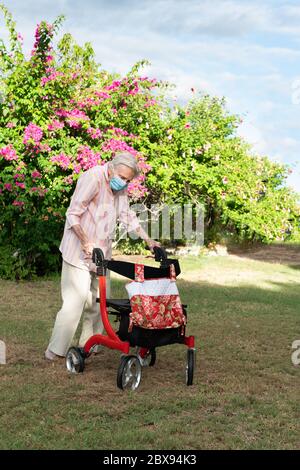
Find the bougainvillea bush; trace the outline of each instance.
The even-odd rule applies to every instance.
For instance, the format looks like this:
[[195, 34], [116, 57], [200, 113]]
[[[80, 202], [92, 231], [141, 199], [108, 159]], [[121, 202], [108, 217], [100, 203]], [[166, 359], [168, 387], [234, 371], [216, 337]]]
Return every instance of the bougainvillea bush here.
[[137, 157], [142, 174], [129, 185], [128, 192], [132, 201], [169, 203], [202, 202], [206, 208], [206, 224], [211, 237], [217, 236], [218, 231], [226, 228], [243, 238], [255, 238], [266, 241], [282, 239], [296, 231], [299, 215], [295, 195], [284, 185], [287, 169], [265, 158], [252, 156], [247, 145], [234, 134], [240, 118], [228, 114], [222, 100], [204, 95], [192, 100], [185, 107], [170, 105], [165, 93], [172, 84], [140, 75], [140, 69], [149, 62], [141, 60], [124, 77], [104, 71], [95, 61], [93, 49], [89, 43], [80, 48], [69, 34], [64, 34], [54, 47], [54, 40], [64, 17], [60, 17], [52, 24], [42, 21], [37, 27], [30, 57], [26, 58], [23, 52], [22, 39], [8, 10], [0, 4], [9, 34], [9, 45], [0, 40], [0, 251], [0, 277], [23, 278], [58, 270], [61, 262], [58, 248], [62, 234], [66, 211], [79, 174], [97, 164], [104, 164], [120, 150], [129, 150]]

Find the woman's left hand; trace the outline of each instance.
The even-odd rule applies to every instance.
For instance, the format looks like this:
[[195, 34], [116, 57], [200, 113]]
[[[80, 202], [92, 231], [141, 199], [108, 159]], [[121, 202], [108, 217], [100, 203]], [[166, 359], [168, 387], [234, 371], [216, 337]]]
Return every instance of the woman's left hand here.
[[147, 244], [153, 254], [153, 251], [154, 247], [161, 247], [161, 244], [158, 242], [154, 240], [150, 239], [148, 239], [147, 242]]

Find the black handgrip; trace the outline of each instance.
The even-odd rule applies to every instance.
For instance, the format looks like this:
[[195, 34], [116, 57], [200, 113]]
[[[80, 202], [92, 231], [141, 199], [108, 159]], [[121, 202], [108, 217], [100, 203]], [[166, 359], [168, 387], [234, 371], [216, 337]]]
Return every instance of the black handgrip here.
[[102, 266], [103, 264], [104, 259], [104, 255], [101, 249], [99, 248], [94, 248], [92, 254], [92, 259], [93, 263], [97, 266]]
[[155, 257], [155, 261], [159, 262], [161, 263], [161, 267], [165, 267], [168, 266], [167, 255], [167, 254], [164, 248], [163, 247], [155, 246], [154, 245], [153, 249]]

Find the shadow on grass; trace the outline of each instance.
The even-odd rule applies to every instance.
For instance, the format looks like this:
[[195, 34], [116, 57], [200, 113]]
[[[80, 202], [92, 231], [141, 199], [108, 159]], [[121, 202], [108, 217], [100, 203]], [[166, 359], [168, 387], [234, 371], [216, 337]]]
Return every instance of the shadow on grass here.
[[234, 246], [228, 247], [228, 253], [243, 258], [271, 263], [277, 263], [285, 265], [298, 270], [300, 269], [300, 244], [290, 244], [285, 244], [259, 245], [246, 248], [244, 247]]

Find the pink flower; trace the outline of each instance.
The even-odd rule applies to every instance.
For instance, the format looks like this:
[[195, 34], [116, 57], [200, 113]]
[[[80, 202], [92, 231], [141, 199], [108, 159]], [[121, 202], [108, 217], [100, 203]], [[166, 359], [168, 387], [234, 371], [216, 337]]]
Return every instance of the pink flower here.
[[136, 86], [131, 90], [129, 90], [127, 94], [129, 95], [133, 95], [133, 96], [137, 94], [139, 92], [139, 88]]
[[96, 152], [95, 154], [89, 146], [83, 145], [79, 147], [77, 156], [77, 160], [79, 163], [82, 169], [86, 170], [95, 166], [99, 164], [99, 160], [101, 156], [101, 154]]
[[191, 124], [190, 123], [186, 123], [184, 127], [186, 128], [190, 128], [191, 126]]
[[27, 145], [33, 141], [36, 144], [40, 142], [43, 136], [43, 132], [41, 128], [33, 123], [31, 122], [25, 129], [23, 142], [26, 146]]
[[14, 180], [22, 179], [21, 180], [23, 181], [25, 179], [25, 175], [21, 173], [17, 173], [13, 176]]
[[47, 23], [43, 22], [39, 23], [41, 24], [37, 24], [37, 27], [35, 33], [35, 41], [33, 49], [31, 52], [31, 56], [35, 56], [37, 53], [42, 54], [45, 58], [45, 54], [50, 52], [51, 48], [51, 46], [45, 46], [43, 39], [45, 39], [45, 37], [50, 38], [53, 36], [53, 26]]
[[25, 203], [23, 201], [15, 200], [14, 200], [12, 204], [13, 205], [19, 207], [23, 207]]
[[68, 112], [67, 116], [71, 118], [73, 118], [86, 120], [90, 119], [88, 117], [84, 112], [79, 110], [75, 108], [75, 109], [72, 110]]
[[128, 132], [120, 128], [112, 127], [108, 129], [114, 132], [114, 133], [118, 135], [119, 133], [119, 135], [128, 136]]
[[91, 127], [87, 129], [87, 133], [89, 134], [92, 139], [97, 139], [102, 137], [102, 131], [101, 133], [100, 129], [96, 129]]
[[158, 103], [157, 102], [155, 99], [149, 99], [149, 101], [148, 99], [144, 105], [145, 108], [146, 106], [146, 108], [154, 105]]
[[80, 121], [85, 121], [89, 120], [89, 117], [82, 111], [76, 108], [74, 110], [68, 111], [64, 109], [57, 110], [55, 113], [58, 116], [62, 117], [66, 117], [67, 119], [66, 121], [70, 127], [79, 129], [82, 125]]
[[25, 183], [21, 182], [16, 182], [16, 184], [15, 182], [16, 186], [20, 187], [21, 189], [25, 189]]
[[46, 189], [39, 187], [32, 187], [31, 190], [32, 193], [37, 192], [41, 198], [42, 197], [48, 192], [48, 189]]
[[6, 126], [8, 128], [12, 128], [16, 127], [16, 124], [13, 122], [8, 122]]
[[31, 177], [34, 179], [40, 179], [42, 176], [40, 172], [36, 170], [35, 170], [31, 173]]
[[113, 90], [117, 88], [121, 85], [121, 81], [116, 80], [114, 81], [113, 81], [111, 85], [105, 87], [106, 90]]
[[88, 121], [89, 119], [89, 117], [82, 111], [76, 108], [74, 109], [66, 112], [66, 117], [68, 118], [66, 121], [71, 128], [79, 129], [82, 125], [81, 121]]
[[129, 183], [128, 188], [128, 195], [129, 195], [131, 199], [136, 200], [141, 198], [145, 196], [148, 192], [147, 188], [144, 187], [142, 183], [143, 183], [144, 179], [144, 175], [141, 175], [136, 178], [135, 178]]
[[8, 145], [0, 149], [0, 156], [3, 156], [4, 159], [8, 161], [17, 160], [18, 158], [18, 157], [15, 150], [11, 144]]
[[[57, 77], [65, 75], [61, 72], [53, 70], [55, 69], [49, 68], [48, 71], [50, 74], [41, 78], [41, 86], [43, 86], [50, 81], [54, 81]], [[48, 56], [46, 57], [50, 57], [52, 56]]]
[[228, 182], [228, 178], [227, 177], [223, 177], [222, 182], [223, 184], [227, 184]]
[[111, 97], [108, 93], [95, 91], [95, 93], [94, 94], [99, 97], [105, 99], [110, 99]]
[[51, 131], [55, 131], [59, 129], [62, 129], [64, 127], [64, 123], [61, 122], [57, 120], [53, 120], [48, 126], [48, 130]]
[[[86, 108], [91, 108], [91, 107], [99, 105], [103, 100], [101, 99], [87, 98], [82, 101], [78, 101], [77, 103], [77, 107], [81, 109]], [[70, 100], [70, 102], [74, 102], [74, 100]]]
[[50, 160], [53, 162], [59, 164], [57, 165], [64, 169], [67, 169], [70, 164], [70, 158], [66, 155], [64, 153], [60, 153], [59, 155], [51, 157]]
[[62, 117], [67, 117], [68, 115], [68, 111], [64, 109], [58, 109], [55, 113], [57, 116]]
[[[147, 162], [146, 164], [144, 157], [139, 157], [138, 162], [138, 166], [142, 172], [142, 173], [146, 173], [150, 171], [153, 168]], [[142, 176], [141, 174], [140, 176]]]
[[4, 189], [9, 190], [7, 191], [12, 191], [12, 184], [8, 183], [5, 183], [4, 185]]
[[120, 151], [128, 151], [134, 155], [136, 155], [137, 151], [125, 142], [121, 140], [110, 139], [102, 144], [102, 151], [106, 152], [109, 151], [115, 152]]
[[39, 150], [42, 152], [47, 152], [51, 151], [51, 147], [49, 145], [45, 144], [41, 144], [39, 147]]

